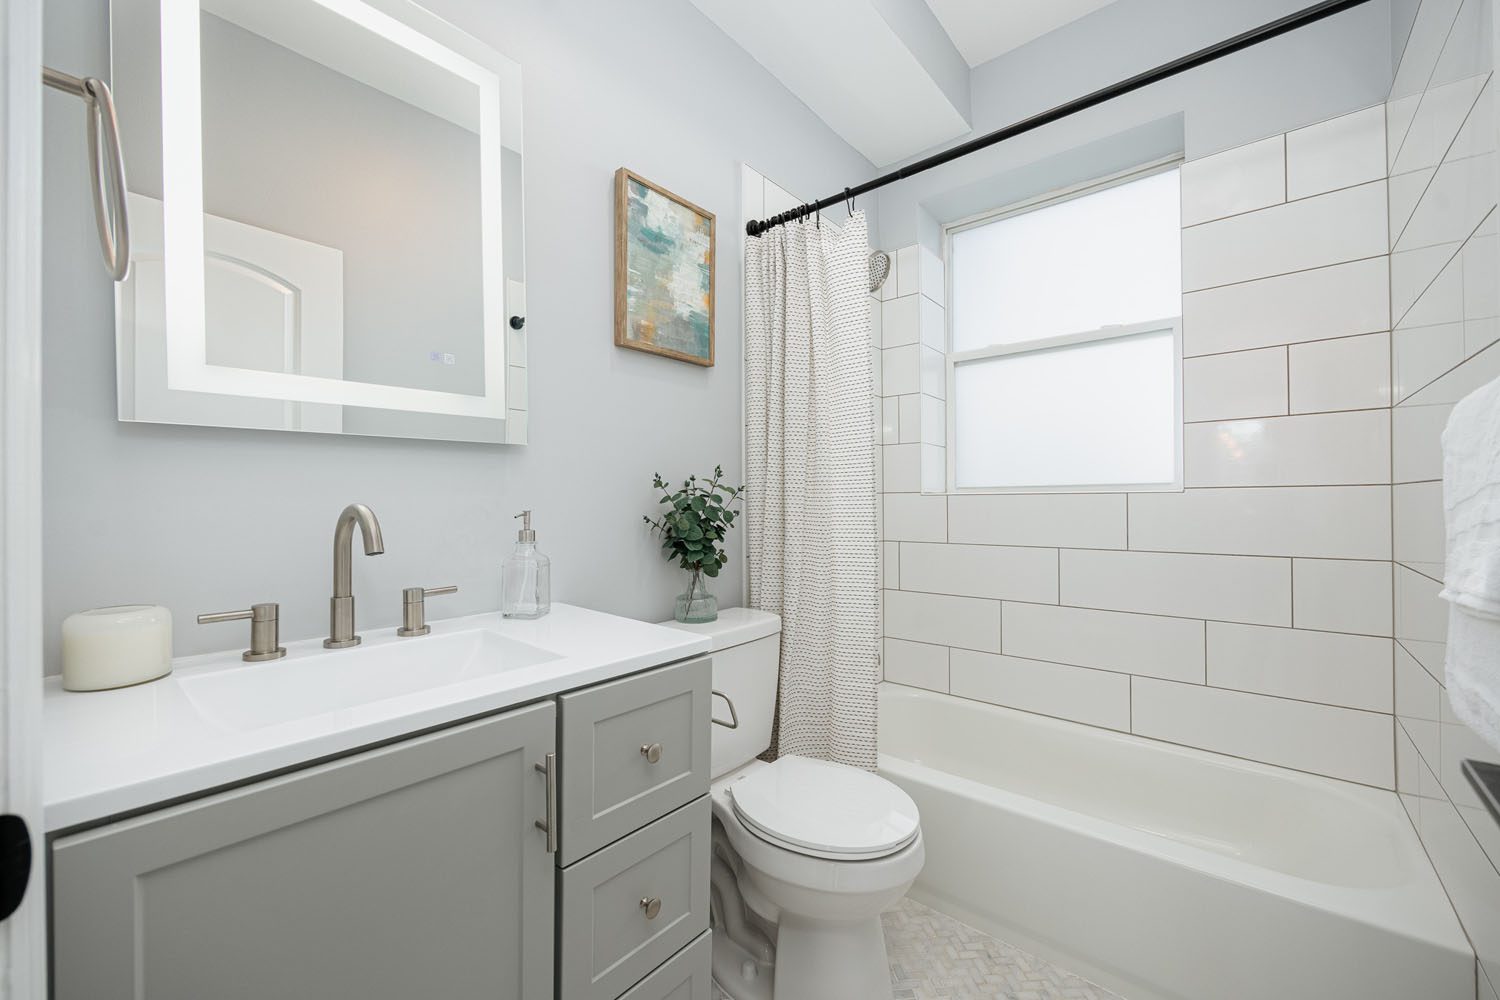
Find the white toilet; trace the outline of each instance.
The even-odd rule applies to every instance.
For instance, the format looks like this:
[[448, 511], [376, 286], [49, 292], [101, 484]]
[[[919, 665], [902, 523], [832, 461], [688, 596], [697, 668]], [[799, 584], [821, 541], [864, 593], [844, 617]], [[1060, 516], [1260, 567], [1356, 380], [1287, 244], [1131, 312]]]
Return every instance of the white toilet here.
[[880, 913], [905, 894], [925, 862], [917, 808], [907, 794], [880, 776], [852, 767], [788, 755], [770, 764], [756, 758], [770, 746], [779, 672], [780, 619], [764, 612], [738, 608], [721, 611], [718, 621], [701, 625], [669, 624], [713, 637], [712, 805], [714, 818], [712, 896], [714, 980], [734, 1000], [889, 1000], [891, 992]]

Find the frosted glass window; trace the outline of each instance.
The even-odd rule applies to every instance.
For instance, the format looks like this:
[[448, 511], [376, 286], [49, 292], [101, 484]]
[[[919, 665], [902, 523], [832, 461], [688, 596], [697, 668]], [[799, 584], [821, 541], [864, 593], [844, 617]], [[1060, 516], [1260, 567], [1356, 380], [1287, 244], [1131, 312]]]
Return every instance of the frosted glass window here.
[[952, 233], [950, 246], [952, 351], [967, 351], [1156, 320], [1180, 314], [1180, 200], [1178, 171], [1173, 169]]
[[1162, 330], [1034, 351], [979, 358], [954, 364], [955, 477], [958, 488], [1058, 487], [1116, 485], [1163, 485], [1175, 482], [1177, 457], [1176, 347], [1173, 327]]

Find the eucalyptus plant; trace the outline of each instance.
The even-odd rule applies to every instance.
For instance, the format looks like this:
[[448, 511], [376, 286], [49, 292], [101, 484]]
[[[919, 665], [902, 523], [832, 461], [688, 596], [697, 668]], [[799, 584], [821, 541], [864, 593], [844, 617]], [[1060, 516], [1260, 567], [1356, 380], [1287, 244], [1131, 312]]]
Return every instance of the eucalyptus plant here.
[[655, 474], [653, 485], [664, 493], [658, 503], [668, 506], [659, 518], [643, 517], [653, 532], [661, 536], [663, 556], [693, 574], [689, 592], [696, 592], [701, 576], [716, 577], [728, 559], [722, 547], [726, 535], [741, 512], [730, 507], [739, 500], [745, 488], [728, 486], [723, 481], [723, 467], [716, 466], [711, 479], [703, 480], [691, 475], [675, 492], [659, 474]]

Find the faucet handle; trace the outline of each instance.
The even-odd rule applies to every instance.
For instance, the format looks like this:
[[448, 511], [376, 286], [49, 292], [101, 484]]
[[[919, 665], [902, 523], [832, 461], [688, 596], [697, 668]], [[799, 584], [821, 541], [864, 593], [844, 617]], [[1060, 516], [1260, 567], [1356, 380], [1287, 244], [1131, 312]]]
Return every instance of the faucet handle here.
[[276, 659], [286, 656], [286, 649], [279, 645], [279, 604], [272, 602], [254, 604], [250, 609], [197, 615], [198, 624], [206, 624], [249, 619], [251, 623], [251, 648], [243, 652], [242, 660], [254, 662]]
[[411, 587], [403, 589], [403, 625], [397, 631], [397, 635], [403, 637], [414, 637], [428, 634], [431, 630], [425, 621], [425, 597], [454, 594], [459, 589], [455, 584], [433, 588]]

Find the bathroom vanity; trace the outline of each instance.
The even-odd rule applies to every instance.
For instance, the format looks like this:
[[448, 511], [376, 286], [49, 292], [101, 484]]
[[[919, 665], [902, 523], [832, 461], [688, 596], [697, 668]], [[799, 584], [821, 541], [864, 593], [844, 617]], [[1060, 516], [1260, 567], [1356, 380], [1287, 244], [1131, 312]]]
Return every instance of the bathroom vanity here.
[[244, 664], [234, 652], [186, 659], [163, 681], [110, 692], [71, 694], [51, 686], [46, 701], [53, 995], [59, 1000], [309, 997], [644, 1000], [709, 998], [710, 674], [706, 637], [557, 605], [546, 619], [519, 623], [488, 614], [433, 624], [433, 635], [407, 640], [383, 629], [352, 650], [324, 650], [318, 641], [294, 643], [277, 662]]

